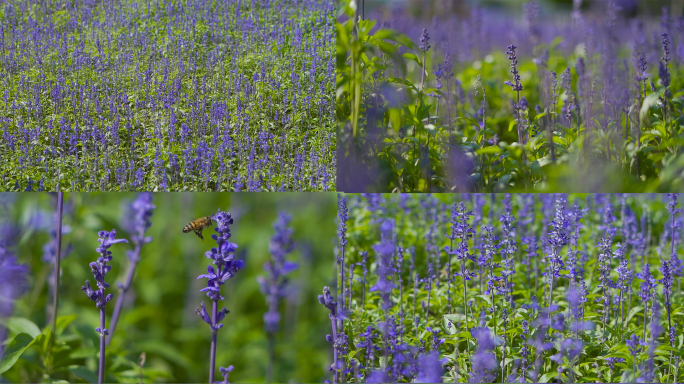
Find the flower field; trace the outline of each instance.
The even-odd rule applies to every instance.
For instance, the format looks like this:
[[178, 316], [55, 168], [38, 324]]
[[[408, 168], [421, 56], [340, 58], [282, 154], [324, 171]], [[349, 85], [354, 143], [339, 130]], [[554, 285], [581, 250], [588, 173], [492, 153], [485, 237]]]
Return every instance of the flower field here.
[[319, 191], [335, 189], [336, 142], [333, 125], [333, 1], [327, 0], [286, 1], [282, 0], [206, 1], [30, 1], [3, 0], [0, 5], [0, 189], [8, 191], [40, 190], [59, 191]]
[[331, 194], [311, 194], [145, 193], [0, 193], [0, 383], [89, 383], [323, 382], [326, 374], [318, 368], [326, 363], [327, 342], [320, 336], [328, 326], [324, 308], [315, 301], [320, 286], [331, 283], [335, 263], [315, 255], [331, 253], [335, 238], [335, 196]]
[[684, 190], [684, 98], [682, 68], [684, 61], [684, 15], [663, 5], [671, 2], [554, 1], [524, 2], [491, 1], [479, 7], [477, 2], [406, 1], [400, 4], [374, 1], [345, 1], [339, 2], [337, 39], [338, 190], [349, 192], [671, 192]]
[[337, 292], [328, 289], [318, 300], [329, 309], [332, 331], [327, 340], [333, 344], [329, 380], [333, 382], [671, 382], [682, 382], [682, 328], [682, 214], [677, 195], [614, 194], [578, 195], [549, 194], [355, 195], [348, 194], [338, 200]]

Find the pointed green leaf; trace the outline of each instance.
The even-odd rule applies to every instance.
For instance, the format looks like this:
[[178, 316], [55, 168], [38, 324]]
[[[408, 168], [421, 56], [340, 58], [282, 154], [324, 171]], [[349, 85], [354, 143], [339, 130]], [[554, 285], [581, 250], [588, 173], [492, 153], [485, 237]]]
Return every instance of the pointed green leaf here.
[[77, 314], [73, 314], [71, 315], [67, 315], [58, 317], [56, 323], [57, 332], [55, 333], [58, 335], [62, 334], [65, 328], [77, 318]]
[[14, 337], [7, 346], [0, 359], [0, 374], [10, 369], [16, 362], [26, 349], [32, 345], [36, 339], [35, 339], [26, 333], [20, 333]]
[[0, 324], [2, 324], [10, 330], [15, 333], [25, 333], [29, 335], [34, 338], [41, 333], [40, 328], [34, 323], [28, 319], [20, 317], [8, 317], [8, 318], [0, 320]]
[[98, 375], [87, 368], [83, 366], [70, 366], [68, 369], [77, 376], [85, 380], [90, 383], [98, 383]]

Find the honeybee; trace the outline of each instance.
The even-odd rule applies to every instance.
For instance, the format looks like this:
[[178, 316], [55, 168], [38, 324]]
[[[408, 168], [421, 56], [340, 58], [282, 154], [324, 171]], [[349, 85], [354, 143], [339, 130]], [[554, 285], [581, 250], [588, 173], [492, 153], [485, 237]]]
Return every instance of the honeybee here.
[[193, 221], [186, 225], [183, 229], [183, 233], [187, 233], [193, 231], [203, 242], [202, 230], [212, 225], [212, 217], [208, 216], [200, 218]]

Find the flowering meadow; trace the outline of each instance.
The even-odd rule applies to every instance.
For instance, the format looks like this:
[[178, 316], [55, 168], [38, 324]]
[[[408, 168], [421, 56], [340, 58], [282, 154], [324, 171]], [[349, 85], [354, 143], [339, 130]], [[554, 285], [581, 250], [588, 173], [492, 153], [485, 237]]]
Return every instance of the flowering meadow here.
[[328, 378], [332, 382], [682, 382], [682, 327], [682, 214], [677, 194], [610, 194], [580, 195], [547, 194], [345, 195], [338, 199], [337, 288], [326, 287], [318, 299], [328, 310], [331, 321], [327, 339], [332, 345]]
[[188, 0], [52, 1], [0, 0], [0, 191], [319, 191], [335, 189], [336, 142], [333, 123], [334, 29], [332, 0], [238, 0], [222, 1]]
[[684, 97], [682, 69], [684, 62], [684, 17], [682, 10], [659, 6], [679, 3], [652, 1], [492, 1], [481, 7], [477, 2], [428, 0], [397, 3], [343, 0], [339, 2], [337, 44], [338, 190], [349, 192], [671, 192], [684, 190]]
[[[0, 382], [126, 382], [133, 383], [172, 382], [323, 382], [326, 373], [319, 368], [326, 364], [327, 342], [320, 336], [327, 328], [326, 310], [315, 301], [320, 287], [333, 281], [334, 261], [317, 256], [331, 253], [335, 240], [335, 196], [331, 194], [177, 194], [137, 193], [0, 193]], [[202, 239], [193, 232], [182, 233], [185, 226], [202, 216], [211, 216], [212, 224], [202, 228]]]

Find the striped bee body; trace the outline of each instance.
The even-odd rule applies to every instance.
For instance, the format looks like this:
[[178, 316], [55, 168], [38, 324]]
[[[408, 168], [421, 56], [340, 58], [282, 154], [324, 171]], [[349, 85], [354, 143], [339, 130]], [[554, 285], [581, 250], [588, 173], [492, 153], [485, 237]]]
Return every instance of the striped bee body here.
[[202, 231], [203, 229], [208, 227], [212, 225], [212, 218], [208, 216], [200, 218], [193, 221], [186, 225], [183, 229], [183, 233], [188, 233], [192, 231], [201, 239], [203, 240]]

